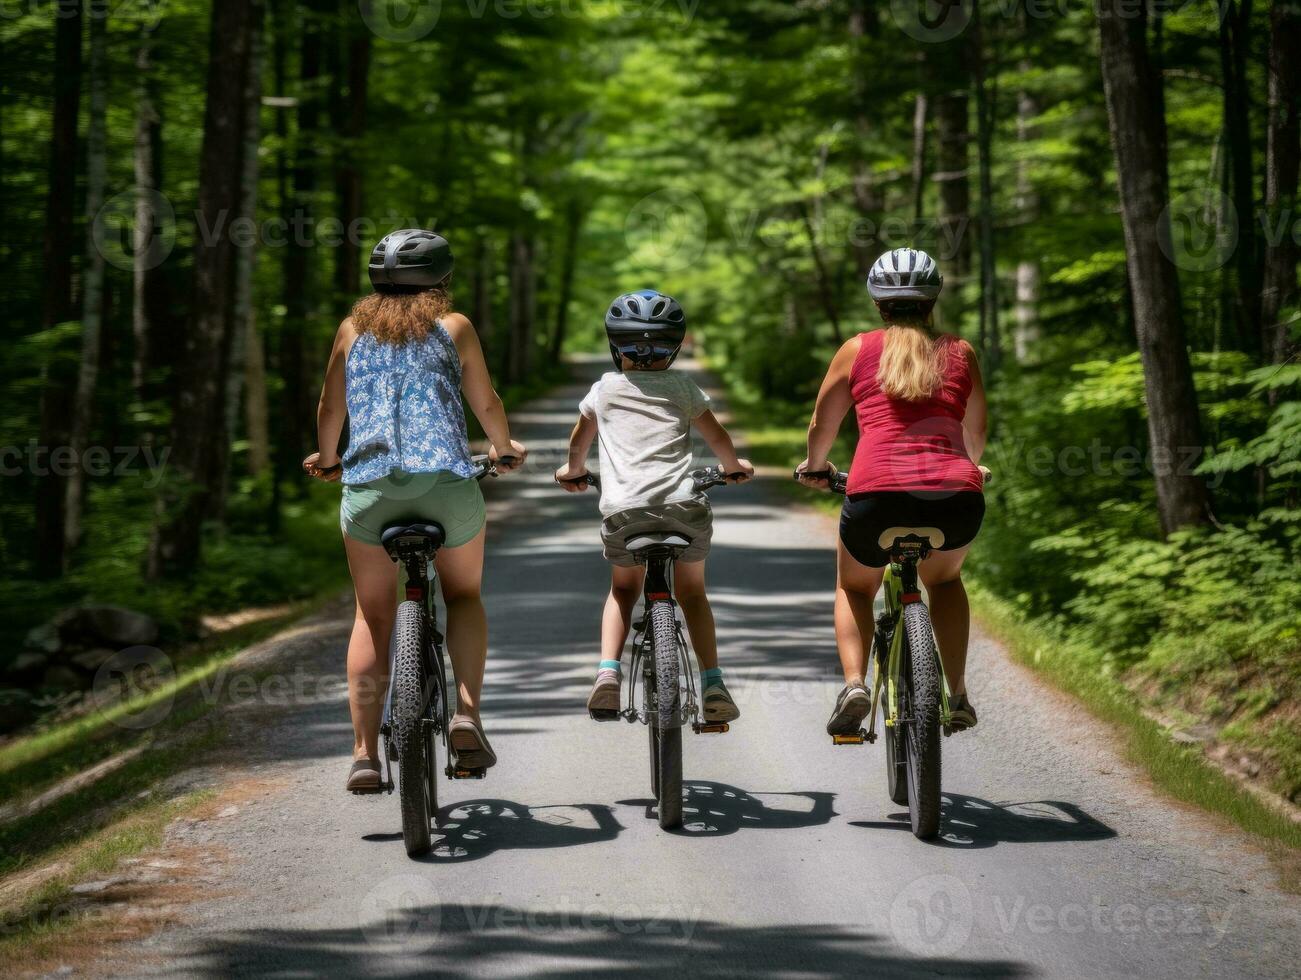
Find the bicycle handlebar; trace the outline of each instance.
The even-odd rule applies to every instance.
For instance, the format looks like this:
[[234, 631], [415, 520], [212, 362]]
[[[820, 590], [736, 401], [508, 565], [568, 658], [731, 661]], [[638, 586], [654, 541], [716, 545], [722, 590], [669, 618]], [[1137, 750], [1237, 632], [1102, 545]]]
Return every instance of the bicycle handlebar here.
[[725, 473], [720, 465], [716, 465], [695, 470], [690, 473], [693, 483], [693, 489], [699, 492], [703, 492], [714, 487], [725, 485], [730, 482], [739, 482], [739, 479], [749, 477], [744, 471], [738, 471], [731, 473]]
[[797, 470], [793, 472], [793, 478], [798, 481], [803, 478], [826, 479], [829, 484], [827, 491], [844, 495], [847, 487], [847, 474], [830, 469], [825, 470], [801, 472]]
[[569, 480], [563, 480], [557, 479], [557, 483], [572, 485], [584, 485], [599, 489], [601, 486], [599, 475], [588, 473], [580, 477]]
[[488, 477], [496, 478], [499, 474], [498, 463], [502, 463], [511, 468], [516, 462], [518, 457], [511, 455], [503, 455], [498, 460], [494, 460], [487, 454], [472, 455], [472, 461], [479, 470], [474, 479], [481, 480]]

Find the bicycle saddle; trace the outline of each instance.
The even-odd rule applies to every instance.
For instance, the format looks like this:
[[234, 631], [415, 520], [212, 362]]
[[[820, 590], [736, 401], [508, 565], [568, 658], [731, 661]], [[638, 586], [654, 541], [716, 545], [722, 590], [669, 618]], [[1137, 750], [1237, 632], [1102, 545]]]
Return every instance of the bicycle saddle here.
[[659, 546], [680, 549], [690, 546], [691, 540], [680, 534], [667, 532], [639, 535], [628, 540], [625, 545], [629, 552], [635, 553]]
[[435, 551], [441, 547], [445, 539], [444, 529], [436, 523], [414, 523], [388, 526], [381, 534], [381, 543], [391, 555], [396, 548], [414, 546]]
[[930, 527], [892, 526], [884, 530], [878, 538], [878, 546], [884, 551], [890, 551], [896, 540], [902, 539], [906, 544], [910, 538], [916, 543], [927, 542], [932, 550], [940, 549], [945, 541], [945, 535], [939, 528]]

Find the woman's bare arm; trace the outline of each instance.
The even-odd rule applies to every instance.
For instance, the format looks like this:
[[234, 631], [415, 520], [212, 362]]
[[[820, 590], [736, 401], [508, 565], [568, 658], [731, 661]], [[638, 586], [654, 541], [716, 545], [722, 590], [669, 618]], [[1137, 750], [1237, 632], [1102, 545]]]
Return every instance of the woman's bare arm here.
[[965, 446], [967, 452], [973, 463], [979, 463], [985, 448], [987, 436], [988, 414], [986, 395], [978, 360], [974, 349], [968, 344], [964, 344], [972, 382], [972, 389], [967, 401], [966, 409], [962, 422]]
[[[462, 390], [468, 405], [483, 429], [491, 445], [490, 455], [495, 459], [510, 456], [516, 457], [515, 467], [520, 464], [526, 454], [525, 447], [511, 439], [509, 425], [503, 403], [493, 385], [476, 331], [468, 318], [458, 313], [451, 313], [443, 318], [442, 322], [456, 346], [462, 362]], [[515, 466], [503, 466], [504, 470]]]
[[304, 465], [313, 476], [322, 476], [318, 471], [330, 469], [340, 464], [338, 448], [347, 414], [345, 377], [348, 354], [357, 335], [352, 321], [349, 317], [343, 321], [339, 328], [332, 348], [318, 405], [317, 420], [317, 432], [318, 452], [313, 459], [310, 455]]
[[[850, 387], [850, 375], [861, 346], [861, 337], [854, 337], [841, 346], [833, 358], [818, 394], [808, 431], [807, 459], [800, 466], [800, 471], [820, 472], [831, 468], [827, 458], [833, 446], [843, 420], [853, 403]], [[826, 486], [827, 480], [803, 481], [818, 486]]]

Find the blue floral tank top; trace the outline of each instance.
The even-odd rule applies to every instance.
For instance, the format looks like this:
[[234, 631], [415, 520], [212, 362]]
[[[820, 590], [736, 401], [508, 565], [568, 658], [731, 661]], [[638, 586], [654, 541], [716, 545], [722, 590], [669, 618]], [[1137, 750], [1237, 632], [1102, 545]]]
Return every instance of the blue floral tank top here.
[[343, 483], [357, 485], [380, 479], [399, 469], [410, 473], [451, 472], [468, 479], [476, 474], [470, 455], [461, 391], [461, 362], [454, 343], [440, 322], [422, 339], [399, 344], [383, 343], [368, 333], [358, 336], [349, 352], [345, 373], [350, 432], [348, 449], [343, 457]]

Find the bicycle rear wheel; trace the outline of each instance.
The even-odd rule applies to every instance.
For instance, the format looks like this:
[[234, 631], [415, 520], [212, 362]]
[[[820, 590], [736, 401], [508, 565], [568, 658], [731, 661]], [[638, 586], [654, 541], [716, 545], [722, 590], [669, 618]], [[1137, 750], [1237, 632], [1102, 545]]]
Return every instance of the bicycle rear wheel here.
[[405, 601], [399, 607], [395, 628], [394, 684], [392, 710], [392, 722], [398, 755], [399, 792], [404, 843], [409, 856], [425, 854], [432, 844], [430, 822], [435, 806], [433, 730], [425, 717], [428, 683], [425, 660], [426, 626], [424, 610], [417, 601]]
[[906, 605], [903, 612], [906, 652], [903, 674], [905, 689], [904, 737], [908, 783], [908, 799], [911, 829], [918, 839], [931, 839], [938, 835], [940, 819], [941, 783], [940, 717], [941, 709], [940, 675], [936, 646], [928, 612], [924, 604], [915, 601]]
[[654, 649], [657, 717], [651, 719], [652, 781], [658, 803], [660, 827], [666, 829], [678, 827], [682, 824], [682, 729], [678, 716], [680, 704], [679, 686], [680, 668], [677, 625], [672, 603], [664, 600], [652, 604], [649, 618]]

